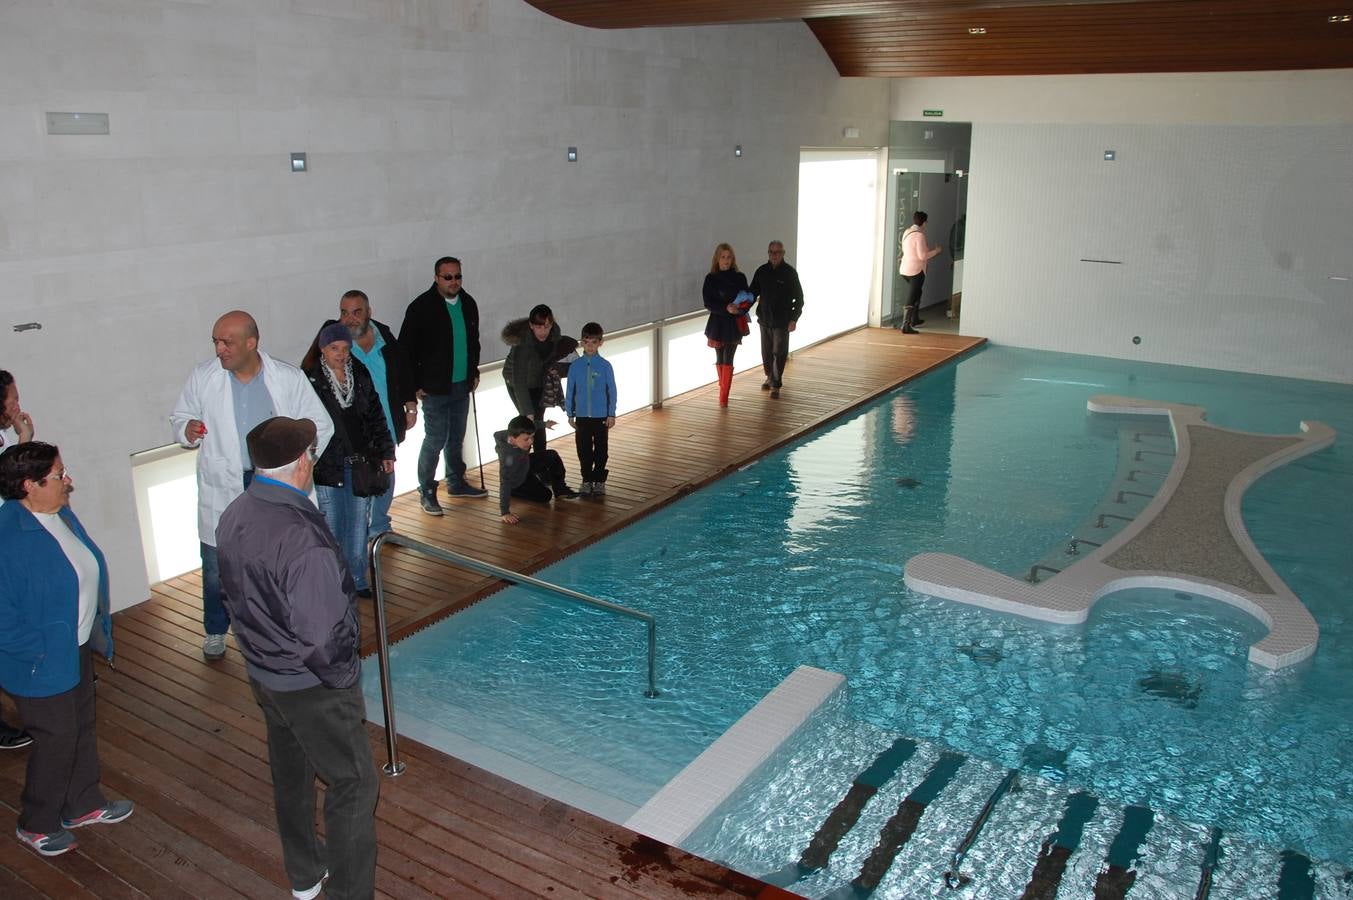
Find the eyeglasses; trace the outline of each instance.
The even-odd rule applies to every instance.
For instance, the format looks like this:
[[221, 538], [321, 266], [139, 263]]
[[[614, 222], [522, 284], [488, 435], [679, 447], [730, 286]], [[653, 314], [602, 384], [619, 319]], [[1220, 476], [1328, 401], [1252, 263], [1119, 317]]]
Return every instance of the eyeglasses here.
[[63, 468], [60, 473], [53, 472], [38, 481], [38, 484], [45, 485], [49, 479], [56, 479], [62, 481], [71, 479], [71, 471], [67, 468]]
[[463, 280], [463, 275], [459, 273], [456, 274], [442, 275], [437, 276], [440, 280], [453, 281], [458, 281]]

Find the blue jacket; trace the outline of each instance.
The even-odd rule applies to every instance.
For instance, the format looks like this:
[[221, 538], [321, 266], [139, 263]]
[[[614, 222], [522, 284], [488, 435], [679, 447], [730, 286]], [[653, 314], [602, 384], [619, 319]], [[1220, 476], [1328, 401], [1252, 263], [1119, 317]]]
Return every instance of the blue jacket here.
[[612, 365], [598, 354], [590, 355], [584, 354], [571, 363], [568, 373], [564, 408], [567, 417], [598, 418], [612, 417], [616, 415], [617, 391]]
[[[20, 501], [9, 501], [0, 506], [0, 622], [0, 686], [12, 695], [24, 697], [50, 697], [69, 691], [79, 683], [80, 668], [78, 637], [78, 577], [58, 542]], [[98, 603], [90, 644], [111, 661], [113, 653], [107, 568], [104, 557], [68, 506], [58, 511], [61, 518], [94, 555], [99, 569]]]

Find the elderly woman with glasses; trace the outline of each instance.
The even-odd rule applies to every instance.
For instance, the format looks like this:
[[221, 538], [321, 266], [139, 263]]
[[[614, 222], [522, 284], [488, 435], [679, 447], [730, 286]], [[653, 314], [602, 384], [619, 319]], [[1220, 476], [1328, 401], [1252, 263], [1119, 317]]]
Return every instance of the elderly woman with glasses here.
[[108, 580], [105, 559], [68, 505], [73, 483], [56, 446], [31, 440], [0, 453], [0, 494], [6, 501], [0, 508], [0, 658], [0, 684], [14, 698], [34, 743], [29, 757], [16, 834], [19, 840], [43, 856], [56, 856], [76, 847], [73, 828], [119, 822], [131, 815], [134, 806], [127, 800], [108, 801], [100, 789], [95, 727], [95, 694], [92, 669], [94, 651], [112, 659]]
[[370, 461], [392, 479], [395, 459], [395, 447], [376, 388], [365, 366], [351, 356], [352, 335], [346, 326], [336, 323], [323, 327], [301, 366], [334, 423], [334, 435], [314, 468], [314, 480], [318, 506], [343, 552], [359, 596], [371, 597], [367, 559], [367, 539], [371, 502], [386, 489], [383, 484], [375, 494], [355, 480], [354, 470]]

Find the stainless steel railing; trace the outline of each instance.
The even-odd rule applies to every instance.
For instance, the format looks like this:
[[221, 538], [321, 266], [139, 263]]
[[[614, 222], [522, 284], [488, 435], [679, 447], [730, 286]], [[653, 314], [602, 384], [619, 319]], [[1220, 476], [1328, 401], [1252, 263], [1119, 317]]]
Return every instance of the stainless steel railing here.
[[510, 583], [533, 587], [566, 599], [643, 621], [647, 627], [647, 688], [643, 695], [654, 699], [659, 693], [656, 687], [656, 620], [651, 614], [641, 612], [516, 572], [393, 532], [387, 531], [379, 535], [370, 543], [368, 552], [371, 571], [378, 646], [377, 651], [389, 763], [382, 768], [388, 776], [399, 776], [406, 766], [398, 760], [392, 689], [390, 675], [388, 631], [385, 612], [380, 550], [387, 544], [405, 547], [462, 568], [499, 578]]

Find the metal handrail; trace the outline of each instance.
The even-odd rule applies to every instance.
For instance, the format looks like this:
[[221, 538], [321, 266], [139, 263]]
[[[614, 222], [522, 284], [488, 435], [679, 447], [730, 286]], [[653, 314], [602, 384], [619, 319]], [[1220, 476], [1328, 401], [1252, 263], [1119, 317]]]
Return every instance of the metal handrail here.
[[378, 644], [377, 651], [389, 762], [383, 769], [387, 775], [396, 776], [404, 771], [405, 765], [397, 760], [397, 742], [390, 675], [388, 631], [385, 612], [383, 580], [381, 574], [380, 549], [387, 544], [405, 547], [462, 568], [499, 578], [508, 582], [537, 588], [564, 598], [643, 621], [647, 627], [648, 671], [648, 686], [643, 696], [653, 698], [659, 695], [656, 686], [656, 621], [653, 615], [596, 598], [439, 547], [409, 538], [392, 531], [385, 531], [370, 542], [368, 553], [371, 571]]

